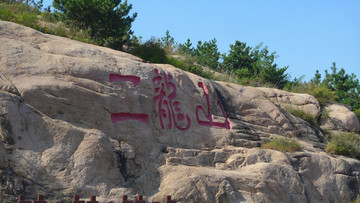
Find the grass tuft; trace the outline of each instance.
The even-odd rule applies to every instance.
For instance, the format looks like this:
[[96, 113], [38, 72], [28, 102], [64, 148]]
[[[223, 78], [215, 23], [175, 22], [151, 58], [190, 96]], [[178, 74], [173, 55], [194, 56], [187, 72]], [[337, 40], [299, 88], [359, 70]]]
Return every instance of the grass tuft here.
[[304, 120], [309, 123], [313, 126], [318, 127], [316, 120], [313, 116], [309, 114], [302, 110], [293, 108], [293, 107], [289, 105], [290, 106], [288, 106], [284, 109], [291, 114]]
[[270, 149], [279, 151], [284, 152], [292, 152], [299, 151], [301, 150], [301, 146], [298, 141], [294, 140], [296, 139], [291, 139], [280, 137], [276, 137], [270, 142], [262, 145], [262, 148], [266, 149]]

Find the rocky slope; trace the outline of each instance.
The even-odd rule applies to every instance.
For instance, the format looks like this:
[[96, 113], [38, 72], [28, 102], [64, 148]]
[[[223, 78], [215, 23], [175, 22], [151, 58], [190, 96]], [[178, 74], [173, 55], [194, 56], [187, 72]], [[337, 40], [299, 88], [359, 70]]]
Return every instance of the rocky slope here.
[[[210, 81], [168, 65], [147, 63], [129, 54], [41, 33], [13, 23], [0, 21], [0, 200], [12, 202], [21, 193], [31, 197], [42, 192], [48, 199], [60, 199], [70, 197], [75, 193], [83, 196], [98, 195], [100, 201], [118, 201], [122, 194], [130, 195], [143, 194], [150, 200], [159, 201], [169, 194], [179, 202], [348, 202], [360, 196], [360, 160], [330, 155], [324, 152], [326, 141], [321, 131], [286, 111], [289, 107], [302, 110], [318, 118], [321, 112], [319, 104], [313, 96], [286, 92], [277, 89], [248, 87], [215, 81]], [[327, 120], [320, 121], [325, 129], [359, 131], [360, 126], [356, 116], [347, 109], [334, 105]], [[288, 153], [262, 149], [258, 146], [276, 136], [295, 137], [303, 144], [302, 152]]]

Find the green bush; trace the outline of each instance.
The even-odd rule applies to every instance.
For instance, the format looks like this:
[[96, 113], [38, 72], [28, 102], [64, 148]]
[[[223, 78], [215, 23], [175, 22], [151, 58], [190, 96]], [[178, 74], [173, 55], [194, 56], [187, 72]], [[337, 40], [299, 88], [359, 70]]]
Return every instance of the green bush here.
[[99, 44], [93, 40], [90, 35], [86, 30], [82, 30], [72, 25], [67, 25], [66, 27], [64, 23], [59, 22], [60, 17], [56, 14], [47, 12], [40, 12], [36, 7], [16, 2], [14, 3], [0, 3], [0, 20], [10, 21], [30, 27], [45, 33], [56, 35], [69, 38], [88, 43]]
[[38, 17], [37, 19], [37, 14], [35, 13], [22, 13], [18, 15], [16, 19], [16, 22], [25, 26], [31, 27], [33, 28], [37, 27]]
[[284, 109], [293, 115], [300, 118], [304, 120], [312, 125], [317, 127], [317, 123], [315, 118], [311, 115], [307, 114], [305, 111], [298, 109], [296, 109], [289, 105]]
[[360, 86], [359, 81], [354, 73], [348, 75], [342, 67], [339, 72], [334, 62], [331, 68], [331, 72], [325, 71], [325, 78], [321, 81], [321, 75], [317, 69], [315, 77], [308, 82], [303, 83], [298, 80], [290, 83], [295, 85], [291, 85], [287, 87], [291, 91], [311, 94], [316, 97], [319, 102], [321, 106], [325, 106], [326, 104], [336, 102], [349, 105], [355, 110], [360, 108], [360, 104], [359, 102], [360, 96], [359, 94], [360, 90]]
[[45, 21], [46, 22], [56, 23], [60, 21], [60, 16], [54, 13], [52, 13], [45, 11], [46, 12], [42, 12], [41, 15], [41, 20]]
[[360, 135], [355, 133], [347, 132], [349, 133], [341, 133], [336, 135], [332, 135], [331, 140], [328, 144], [326, 148], [326, 151], [332, 153], [332, 154], [343, 155], [349, 156], [355, 158], [360, 159]]
[[209, 71], [204, 70], [201, 66], [196, 65], [190, 62], [188, 63], [184, 60], [178, 59], [168, 55], [166, 63], [167, 61], [167, 63], [172, 65], [183, 70], [187, 71], [205, 78], [212, 79], [213, 77], [213, 73]]
[[324, 86], [320, 85], [321, 86], [312, 86], [314, 87], [307, 92], [307, 93], [312, 95], [317, 99], [321, 106], [325, 106], [327, 103], [331, 102], [335, 102], [338, 98], [335, 91], [333, 91], [328, 88]]
[[151, 38], [151, 39], [142, 44], [137, 44], [133, 50], [132, 53], [137, 56], [152, 63], [163, 63], [170, 64], [185, 71], [187, 71], [193, 73], [202, 77], [210, 79], [213, 77], [213, 73], [209, 71], [204, 70], [201, 66], [197, 65], [196, 66], [194, 62], [191, 58], [191, 56], [181, 56], [183, 59], [172, 57], [174, 56], [167, 55], [165, 50], [162, 45], [160, 41], [155, 38]]
[[16, 13], [40, 13], [39, 9], [35, 7], [30, 5], [17, 2], [8, 3], [4, 3], [0, 1], [0, 9], [5, 9], [11, 12]]
[[6, 21], [14, 21], [15, 17], [14, 13], [9, 10], [5, 9], [1, 4], [0, 11], [0, 19]]
[[299, 83], [294, 86], [293, 86], [290, 88], [285, 88], [286, 91], [290, 91], [300, 93], [306, 93], [314, 96], [318, 101], [321, 106], [327, 106], [325, 105], [332, 102], [336, 102], [338, 98], [335, 91], [333, 91], [327, 87], [323, 85], [319, 85], [312, 82], [307, 82], [309, 83]]
[[40, 11], [36, 8], [29, 5], [18, 3], [13, 3], [9, 4], [5, 3], [0, 3], [0, 19], [3, 20], [10, 21], [27, 26], [33, 28], [37, 29], [39, 28], [38, 23], [38, 17], [37, 17], [40, 13]]
[[262, 148], [267, 149], [271, 149], [284, 152], [289, 152], [300, 151], [301, 149], [301, 145], [294, 139], [290, 139], [282, 137], [276, 137], [270, 142], [262, 145]]
[[139, 57], [152, 63], [166, 63], [167, 59], [167, 57], [164, 49], [162, 48], [160, 43], [155, 38], [151, 38], [151, 39], [142, 44], [136, 46], [132, 52], [135, 55]]

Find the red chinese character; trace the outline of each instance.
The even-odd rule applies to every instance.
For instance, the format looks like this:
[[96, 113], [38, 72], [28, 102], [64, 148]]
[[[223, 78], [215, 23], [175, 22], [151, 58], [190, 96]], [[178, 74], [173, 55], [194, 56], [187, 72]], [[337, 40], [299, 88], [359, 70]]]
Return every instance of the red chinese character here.
[[[133, 113], [125, 112], [121, 112], [119, 113], [112, 113], [111, 116], [112, 123], [115, 123], [128, 120], [136, 120], [144, 123], [148, 123], [148, 115], [144, 114]], [[129, 75], [109, 74], [109, 81], [111, 82], [120, 81], [125, 82], [129, 82], [133, 83], [134, 87], [138, 86], [140, 84], [141, 80], [141, 78], [136, 76], [130, 75]]]
[[177, 96], [176, 90], [176, 86], [171, 80], [173, 79], [171, 75], [164, 72], [161, 74], [159, 70], [155, 69], [156, 76], [152, 80], [155, 85], [155, 92], [157, 95], [153, 98], [154, 102], [158, 104], [158, 112], [161, 128], [165, 129], [164, 123], [164, 119], [168, 120], [167, 128], [172, 129], [173, 125], [180, 130], [188, 130], [191, 126], [191, 121], [188, 115], [184, 115], [181, 111], [179, 102], [174, 100]]
[[[201, 106], [196, 106], [196, 113], [197, 121], [199, 125], [214, 127], [225, 128], [231, 130], [232, 128], [232, 124], [229, 119], [228, 119], [224, 110], [219, 100], [217, 103], [220, 108], [225, 119], [225, 121], [224, 123], [214, 122], [214, 120], [213, 116], [210, 111], [210, 104], [208, 90], [205, 85], [201, 82], [200, 83], [199, 81], [198, 86], [203, 89], [205, 94], [207, 105], [207, 112], [205, 112], [204, 108]], [[204, 121], [200, 120], [199, 113], [200, 109], [201, 110], [207, 119], [207, 121]]]

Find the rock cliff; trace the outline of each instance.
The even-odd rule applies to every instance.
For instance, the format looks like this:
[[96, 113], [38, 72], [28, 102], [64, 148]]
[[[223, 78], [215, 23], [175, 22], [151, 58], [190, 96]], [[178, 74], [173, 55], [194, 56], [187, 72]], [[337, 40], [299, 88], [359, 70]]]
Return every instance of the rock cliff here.
[[[327, 141], [321, 131], [300, 118], [294, 116], [285, 110], [289, 107], [302, 110], [316, 118], [322, 113], [318, 101], [311, 95], [291, 93], [275, 89], [249, 87], [208, 80], [168, 65], [146, 63], [136, 57], [126, 53], [41, 33], [32, 29], [8, 22], [0, 21], [0, 198], [14, 200], [18, 194], [34, 195], [43, 194], [49, 199], [59, 200], [65, 197], [70, 197], [75, 193], [83, 196], [98, 195], [100, 201], [119, 201], [121, 195], [135, 196], [138, 192], [153, 201], [160, 201], [167, 195], [180, 202], [350, 202], [360, 196], [360, 161], [346, 157], [329, 155], [323, 151]], [[321, 122], [326, 129], [360, 131], [359, 122], [348, 109], [330, 105], [330, 118]], [[303, 145], [302, 152], [286, 153], [259, 148], [261, 144], [277, 136], [296, 137]], [[332, 122], [340, 113], [344, 119], [340, 122]]]

